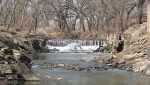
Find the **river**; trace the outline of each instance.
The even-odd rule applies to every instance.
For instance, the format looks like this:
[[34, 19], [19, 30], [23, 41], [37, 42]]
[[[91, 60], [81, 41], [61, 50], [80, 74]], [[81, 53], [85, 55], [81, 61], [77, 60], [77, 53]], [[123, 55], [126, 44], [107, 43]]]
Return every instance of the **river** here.
[[[39, 55], [44, 57], [43, 58], [38, 60], [34, 60], [34, 64], [33, 69], [34, 73], [38, 75], [41, 79], [41, 81], [39, 82], [27, 82], [17, 85], [150, 85], [150, 78], [141, 74], [131, 72], [123, 71], [115, 69], [111, 69], [102, 71], [84, 71], [78, 72], [80, 71], [74, 71], [66, 70], [62, 68], [57, 68], [51, 69], [45, 66], [46, 67], [41, 67], [48, 64], [47, 63], [72, 64], [78, 64], [82, 66], [86, 66], [94, 64], [93, 60], [97, 57], [105, 56], [103, 55], [105, 54], [97, 53], [59, 53], [50, 53], [48, 54], [41, 54]], [[107, 57], [106, 55], [105, 57]]]

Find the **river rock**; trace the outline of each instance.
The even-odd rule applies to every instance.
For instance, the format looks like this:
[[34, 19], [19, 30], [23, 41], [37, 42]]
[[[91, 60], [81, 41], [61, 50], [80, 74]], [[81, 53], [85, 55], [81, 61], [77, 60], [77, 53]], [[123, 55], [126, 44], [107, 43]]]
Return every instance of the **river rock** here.
[[149, 65], [147, 69], [145, 69], [145, 74], [149, 76], [150, 76], [150, 67]]
[[13, 52], [14, 58], [15, 60], [19, 60], [21, 55], [21, 53], [19, 51], [14, 49]]
[[26, 81], [39, 81], [41, 79], [36, 76], [32, 74], [24, 74], [23, 76]]
[[150, 74], [150, 61], [144, 60], [144, 59], [140, 61], [139, 61], [134, 64], [133, 65], [133, 71], [136, 72], [142, 72], [148, 74], [146, 75], [150, 75], [149, 72]]
[[58, 67], [65, 67], [65, 64], [57, 64]]

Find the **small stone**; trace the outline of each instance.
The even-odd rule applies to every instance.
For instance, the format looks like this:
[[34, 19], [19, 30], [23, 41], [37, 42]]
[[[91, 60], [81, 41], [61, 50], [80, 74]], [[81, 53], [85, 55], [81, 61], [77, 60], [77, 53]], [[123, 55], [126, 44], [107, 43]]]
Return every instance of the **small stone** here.
[[65, 67], [65, 64], [59, 64], [56, 66], [61, 67]]
[[19, 60], [19, 59], [21, 55], [21, 53], [17, 50], [13, 50], [13, 53], [15, 60]]
[[40, 81], [40, 78], [39, 78], [32, 74], [24, 74], [23, 76], [26, 81]]
[[5, 73], [8, 74], [12, 74], [12, 70], [5, 70]]
[[63, 78], [62, 77], [58, 77], [57, 80], [62, 80]]
[[52, 77], [48, 75], [44, 76], [49, 79], [53, 78]]
[[147, 70], [145, 73], [145, 74], [150, 76], [150, 70]]

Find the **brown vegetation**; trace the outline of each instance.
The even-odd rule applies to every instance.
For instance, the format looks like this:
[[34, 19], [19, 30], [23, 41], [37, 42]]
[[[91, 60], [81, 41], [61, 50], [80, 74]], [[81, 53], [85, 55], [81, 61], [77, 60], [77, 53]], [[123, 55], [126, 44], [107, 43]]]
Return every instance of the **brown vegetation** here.
[[142, 19], [145, 14], [146, 4], [146, 0], [112, 0], [61, 0], [1, 0], [0, 5], [0, 26], [3, 27], [8, 30], [13, 30], [11, 29], [18, 31], [25, 30], [31, 33], [32, 32], [37, 32], [37, 33], [41, 32], [46, 34], [52, 31], [57, 31], [61, 32], [70, 33], [71, 34], [75, 32], [75, 33], [88, 32], [88, 34], [93, 32], [97, 32], [97, 35], [102, 34], [107, 36], [111, 36], [114, 33], [122, 32], [127, 29], [130, 25], [137, 23], [141, 24], [144, 20]]

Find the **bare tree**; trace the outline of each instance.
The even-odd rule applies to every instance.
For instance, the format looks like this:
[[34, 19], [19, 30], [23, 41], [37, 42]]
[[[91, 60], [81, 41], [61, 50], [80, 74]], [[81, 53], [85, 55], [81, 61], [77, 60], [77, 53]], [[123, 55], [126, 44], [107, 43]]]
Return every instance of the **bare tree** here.
[[[58, 30], [70, 33], [74, 31], [78, 31], [89, 32], [96, 31], [98, 32], [105, 31], [105, 33], [113, 33], [124, 32], [124, 30], [128, 29], [129, 24], [130, 25], [138, 22], [140, 25], [143, 21], [142, 20], [144, 13], [144, 11], [146, 0], [94, 0], [1, 0], [0, 5], [0, 25], [4, 26], [5, 27], [9, 30], [11, 28], [24, 29], [28, 29], [30, 33], [31, 32], [36, 32], [36, 30], [40, 27], [48, 27], [49, 25], [49, 21], [53, 20], [53, 21], [57, 23], [56, 25]], [[137, 17], [134, 16], [137, 15]]]

